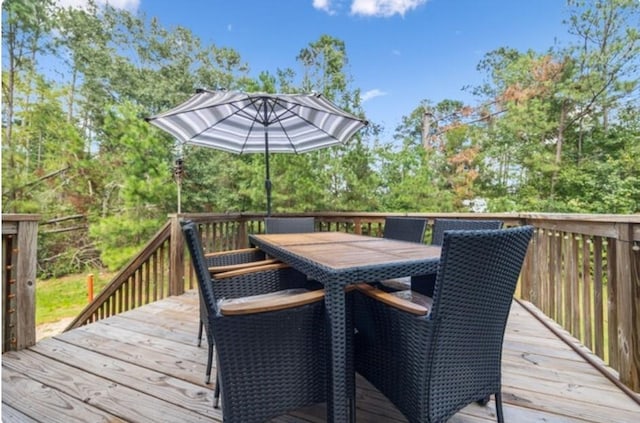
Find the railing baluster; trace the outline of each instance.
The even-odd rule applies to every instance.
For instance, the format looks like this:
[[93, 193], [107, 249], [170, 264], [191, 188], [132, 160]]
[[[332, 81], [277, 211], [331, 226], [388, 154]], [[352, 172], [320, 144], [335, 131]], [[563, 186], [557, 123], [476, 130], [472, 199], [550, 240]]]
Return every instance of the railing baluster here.
[[607, 331], [609, 364], [614, 368], [618, 368], [618, 344], [617, 329], [618, 325], [617, 308], [617, 281], [615, 264], [617, 261], [617, 253], [615, 244], [611, 239], [607, 239], [606, 246], [607, 283], [607, 304], [608, 320]]
[[[592, 301], [593, 301], [592, 295], [593, 289], [591, 267], [592, 260], [591, 249], [591, 237], [584, 235], [580, 235], [582, 244], [582, 305], [582, 316], [589, 316], [593, 315]], [[586, 345], [592, 350], [594, 349], [592, 333], [593, 333], [593, 319], [582, 318], [583, 331], [584, 335], [584, 344]]]
[[603, 276], [603, 258], [602, 237], [598, 236], [594, 238], [594, 295], [594, 326], [595, 354], [604, 359], [605, 358], [604, 323], [604, 315]]
[[579, 339], [581, 338], [580, 327], [580, 294], [578, 273], [579, 253], [579, 246], [576, 237], [571, 234], [566, 234], [566, 243], [568, 252], [566, 262], [567, 278], [569, 282], [569, 289], [570, 297], [568, 302], [570, 305], [570, 326], [572, 334]]

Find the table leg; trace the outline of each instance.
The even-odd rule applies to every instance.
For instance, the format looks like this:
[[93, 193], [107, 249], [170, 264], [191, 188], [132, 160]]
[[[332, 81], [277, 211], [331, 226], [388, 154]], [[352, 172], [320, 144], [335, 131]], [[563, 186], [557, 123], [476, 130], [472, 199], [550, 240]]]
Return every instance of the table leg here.
[[344, 288], [336, 284], [331, 286], [326, 286], [325, 291], [325, 297], [331, 344], [330, 380], [331, 390], [327, 406], [327, 420], [330, 422], [345, 423], [349, 421], [350, 413], [351, 408], [349, 402], [355, 399], [350, 397], [349, 390], [347, 384], [347, 371], [351, 371], [347, 365], [346, 305]]

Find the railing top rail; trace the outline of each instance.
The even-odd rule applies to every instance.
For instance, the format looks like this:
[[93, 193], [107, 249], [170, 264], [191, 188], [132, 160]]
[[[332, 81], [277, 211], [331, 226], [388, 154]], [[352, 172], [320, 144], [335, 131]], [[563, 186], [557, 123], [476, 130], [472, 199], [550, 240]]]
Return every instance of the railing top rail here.
[[548, 220], [582, 222], [603, 223], [627, 223], [640, 224], [640, 214], [576, 214], [554, 213], [520, 213], [519, 216], [531, 220]]
[[[386, 212], [302, 212], [298, 213], [277, 213], [277, 215], [286, 216], [306, 216], [329, 217], [357, 217], [380, 218], [391, 216], [439, 217], [460, 218], [466, 218], [487, 219], [491, 218], [514, 219], [543, 220], [592, 222], [615, 223], [629, 223], [640, 224], [640, 214], [582, 214], [560, 213], [531, 213], [527, 212], [513, 213], [477, 213], [469, 212], [449, 213], [427, 212], [429, 213], [417, 212], [396, 213]], [[241, 212], [237, 213], [195, 213], [169, 214], [170, 217], [178, 216], [183, 218], [196, 219], [205, 219], [214, 217], [218, 219], [233, 220], [239, 218], [261, 218], [265, 217], [265, 213], [253, 212]]]
[[37, 214], [2, 214], [2, 221], [10, 221], [14, 222], [21, 221], [37, 221], [41, 219], [41, 215]]

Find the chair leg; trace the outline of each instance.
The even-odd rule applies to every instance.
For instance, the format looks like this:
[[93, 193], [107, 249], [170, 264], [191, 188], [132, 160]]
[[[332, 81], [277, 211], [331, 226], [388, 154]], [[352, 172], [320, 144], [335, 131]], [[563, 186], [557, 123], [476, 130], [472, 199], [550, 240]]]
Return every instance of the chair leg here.
[[497, 392], [496, 394], [495, 392], [496, 407], [496, 411], [497, 419], [498, 423], [504, 423], [504, 419], [503, 415], [502, 404], [501, 392]]
[[217, 409], [219, 408], [220, 390], [220, 386], [219, 377], [220, 376], [216, 375], [216, 384], [214, 392], [214, 408]]
[[204, 324], [203, 324], [202, 320], [200, 320], [199, 327], [198, 337], [198, 341], [197, 346], [200, 347], [201, 345], [202, 338], [203, 334], [203, 328]]
[[[210, 379], [212, 366], [213, 350], [213, 344], [209, 343], [208, 351], [208, 355], [206, 371], [205, 384], [210, 384]], [[216, 388], [217, 390], [217, 385]]]
[[355, 398], [351, 398], [350, 401], [350, 423], [356, 423], [356, 400]]
[[489, 403], [490, 399], [490, 395], [487, 395], [487, 396], [476, 401], [476, 403], [482, 406], [486, 406]]

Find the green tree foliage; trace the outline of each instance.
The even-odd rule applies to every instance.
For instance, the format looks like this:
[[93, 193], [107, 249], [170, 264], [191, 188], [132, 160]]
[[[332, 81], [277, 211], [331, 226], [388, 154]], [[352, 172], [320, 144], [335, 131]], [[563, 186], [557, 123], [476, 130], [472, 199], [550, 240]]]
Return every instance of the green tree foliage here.
[[[375, 173], [372, 169], [372, 156], [369, 146], [362, 142], [361, 134], [356, 134], [348, 145], [335, 147], [308, 155], [308, 169], [314, 170], [305, 186], [315, 192], [320, 191], [316, 197], [321, 200], [316, 202], [316, 209], [341, 211], [361, 209], [370, 210], [375, 208], [376, 200], [372, 194], [371, 189], [376, 178]], [[354, 114], [363, 116], [358, 90], [349, 90], [351, 79], [344, 69], [349, 65], [345, 42], [325, 34], [301, 50], [297, 59], [303, 67], [302, 92], [318, 92], [345, 110]]]
[[[477, 134], [484, 138], [482, 151], [486, 167], [479, 179], [486, 190], [483, 195], [502, 207], [513, 210], [531, 210], [632, 213], [638, 211], [636, 201], [637, 191], [625, 181], [633, 181], [633, 176], [627, 176], [628, 166], [620, 154], [623, 143], [626, 151], [634, 151], [634, 146], [617, 138], [624, 132], [627, 140], [637, 139], [637, 132], [630, 131], [624, 115], [637, 113], [638, 104], [640, 55], [638, 33], [640, 25], [640, 3], [623, 0], [595, 0], [591, 1], [569, 1], [571, 15], [567, 22], [569, 32], [577, 36], [574, 43], [560, 49], [539, 53], [531, 51], [523, 53], [504, 47], [490, 53], [479, 63], [479, 69], [487, 74], [487, 82], [473, 91], [484, 97], [486, 104], [491, 106], [491, 119], [487, 119], [485, 129]], [[617, 200], [601, 200], [615, 191]], [[609, 181], [601, 180], [608, 172], [613, 176]], [[606, 193], [600, 189], [611, 184]]]
[[380, 170], [378, 185], [376, 195], [380, 200], [381, 204], [380, 209], [386, 211], [404, 211], [408, 212], [427, 211], [452, 211], [451, 196], [445, 191], [446, 179], [444, 172], [445, 160], [442, 152], [433, 135], [436, 128], [429, 129], [424, 127], [424, 116], [426, 110], [431, 110], [431, 106], [427, 103], [419, 106], [409, 115], [404, 117], [402, 122], [396, 130], [396, 144], [380, 144], [376, 146], [376, 155], [378, 159]]

